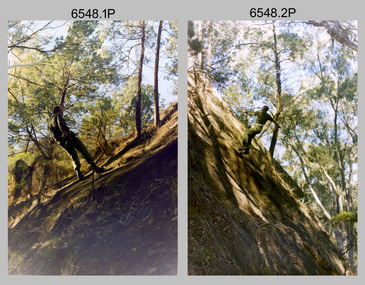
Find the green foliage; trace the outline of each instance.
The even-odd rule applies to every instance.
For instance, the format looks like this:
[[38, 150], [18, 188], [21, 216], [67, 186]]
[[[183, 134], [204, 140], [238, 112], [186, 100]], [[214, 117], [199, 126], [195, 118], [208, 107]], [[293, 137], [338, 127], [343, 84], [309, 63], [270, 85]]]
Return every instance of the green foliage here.
[[[9, 147], [23, 153], [22, 158], [30, 167], [36, 157], [42, 157], [51, 162], [53, 166], [51, 175], [60, 179], [74, 173], [70, 159], [60, 146], [51, 143], [48, 128], [48, 120], [55, 105], [62, 105], [66, 122], [71, 129], [78, 134], [91, 152], [97, 148], [102, 146], [115, 136], [126, 136], [131, 134], [135, 126], [136, 68], [135, 63], [139, 53], [140, 22], [128, 21], [100, 22], [96, 21], [51, 22], [35, 21], [8, 21], [8, 34], [9, 67], [8, 76], [8, 137]], [[165, 21], [163, 26], [162, 49], [161, 74], [175, 82], [177, 74], [177, 22]], [[153, 117], [153, 86], [143, 82], [142, 93], [142, 124], [146, 125]], [[155, 59], [156, 34], [155, 29], [157, 21], [147, 21], [146, 52], [145, 66]], [[9, 157], [9, 177], [14, 164], [15, 157]], [[147, 78], [146, 82], [153, 82], [148, 74], [143, 74], [143, 79]], [[175, 90], [168, 90], [172, 95]]]
[[85, 104], [84, 108], [88, 111], [82, 121], [81, 132], [81, 138], [84, 143], [90, 147], [95, 147], [99, 146], [104, 148], [108, 140], [112, 137], [115, 123], [118, 115], [118, 110], [114, 108], [114, 106], [112, 98], [103, 96], [103, 97], [97, 98], [92, 102]]
[[[138, 78], [136, 76], [131, 78], [123, 87], [123, 88], [115, 97], [115, 108], [120, 111], [117, 120], [117, 124], [118, 128], [115, 133], [116, 135], [123, 136], [128, 136], [134, 131], [135, 127], [135, 108], [137, 93], [137, 82]], [[141, 101], [142, 117], [141, 119], [142, 127], [146, 126], [148, 122], [150, 122], [153, 116], [153, 95], [154, 97], [153, 88], [151, 85], [142, 85]]]
[[202, 52], [204, 45], [203, 47], [203, 42], [196, 38], [194, 39], [189, 43], [189, 47], [191, 48], [191, 52], [194, 54], [198, 54], [198, 53]]
[[[189, 41], [189, 47], [191, 55], [194, 56], [201, 55], [203, 59], [202, 65], [202, 69], [205, 70], [209, 68], [212, 81], [219, 90], [229, 84], [231, 78], [234, 74], [230, 65], [236, 52], [232, 47], [235, 43], [235, 39], [238, 29], [228, 22], [222, 21], [203, 21], [201, 24], [201, 28], [200, 32], [197, 23], [189, 23], [188, 31], [190, 36]], [[209, 45], [211, 49], [211, 62], [207, 64], [208, 50]]]
[[176, 52], [178, 48], [177, 44], [178, 32], [178, 25], [177, 21], [170, 21], [169, 24], [169, 35], [166, 39], [166, 56], [168, 60], [165, 65], [165, 67], [168, 73], [165, 77], [168, 80], [172, 80], [176, 81], [176, 86], [173, 94], [177, 94], [177, 86], [178, 64], [178, 59], [177, 54]]
[[[82, 139], [90, 148], [99, 146], [103, 149], [105, 144], [113, 137], [126, 137], [132, 134], [135, 129], [135, 108], [137, 92], [137, 76], [133, 76], [128, 81], [118, 93], [112, 93], [112, 96], [102, 96], [97, 98], [92, 102], [88, 103], [83, 106], [87, 111], [82, 121], [81, 134]], [[153, 101], [154, 95], [153, 90], [153, 86], [149, 85], [143, 85], [141, 97], [142, 99], [141, 105], [142, 109], [142, 127], [146, 126], [153, 118]]]
[[358, 217], [357, 212], [347, 212], [345, 211], [338, 214], [331, 219], [331, 222], [336, 225], [337, 224], [349, 223], [353, 224], [358, 222]]
[[312, 45], [311, 41], [310, 41], [301, 37], [296, 33], [289, 32], [279, 33], [278, 39], [281, 43], [283, 46], [283, 50], [282, 48], [283, 53], [287, 54], [288, 58], [292, 60], [294, 60], [298, 57], [302, 59], [308, 49], [308, 47]]

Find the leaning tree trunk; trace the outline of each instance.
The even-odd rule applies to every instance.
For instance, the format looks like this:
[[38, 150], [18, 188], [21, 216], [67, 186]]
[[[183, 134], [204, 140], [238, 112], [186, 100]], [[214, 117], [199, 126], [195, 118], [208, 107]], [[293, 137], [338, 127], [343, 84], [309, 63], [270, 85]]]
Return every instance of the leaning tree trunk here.
[[329, 221], [330, 221], [332, 217], [331, 216], [322, 203], [317, 194], [311, 185], [311, 183], [307, 175], [306, 171], [306, 167], [303, 159], [299, 151], [293, 143], [288, 139], [286, 139], [286, 141], [294, 151], [296, 154], [300, 162], [302, 170], [302, 172], [304, 176], [310, 190], [316, 202], [321, 209], [322, 209], [323, 213]]
[[352, 29], [348, 27], [343, 27], [339, 21], [318, 21], [310, 20], [306, 23], [316, 26], [321, 26], [327, 29], [328, 34], [334, 39], [340, 43], [345, 45], [347, 46], [356, 52], [358, 52], [358, 46], [357, 42], [354, 41], [353, 36]]

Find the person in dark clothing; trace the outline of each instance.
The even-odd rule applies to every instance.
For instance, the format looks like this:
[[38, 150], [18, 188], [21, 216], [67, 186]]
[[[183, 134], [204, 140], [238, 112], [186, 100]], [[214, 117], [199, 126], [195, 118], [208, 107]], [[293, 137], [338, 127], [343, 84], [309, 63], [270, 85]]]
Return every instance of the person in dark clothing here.
[[81, 141], [81, 140], [76, 137], [75, 133], [70, 130], [65, 121], [63, 117], [63, 111], [60, 106], [56, 106], [54, 109], [49, 121], [49, 127], [50, 133], [53, 139], [59, 143], [66, 151], [70, 155], [72, 159], [77, 176], [79, 180], [85, 179], [80, 170], [81, 166], [80, 161], [78, 155], [76, 151], [77, 150], [83, 155], [86, 160], [92, 167], [96, 172], [100, 173], [104, 171], [104, 169], [96, 165], [93, 159], [87, 149]]
[[238, 150], [243, 151], [248, 151], [251, 144], [252, 139], [258, 134], [262, 132], [263, 127], [267, 121], [271, 121], [273, 122], [280, 127], [279, 125], [267, 112], [269, 109], [269, 107], [264, 105], [260, 111], [252, 112], [245, 112], [249, 114], [257, 116], [257, 118], [256, 122], [253, 127], [249, 128], [249, 129], [244, 135], [242, 143], [244, 145]]

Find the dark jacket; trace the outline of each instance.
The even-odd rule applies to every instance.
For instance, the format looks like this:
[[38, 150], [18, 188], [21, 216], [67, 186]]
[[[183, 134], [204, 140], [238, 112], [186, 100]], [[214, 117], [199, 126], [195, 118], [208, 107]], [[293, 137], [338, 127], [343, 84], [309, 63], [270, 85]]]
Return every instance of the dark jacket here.
[[59, 142], [64, 142], [67, 136], [67, 135], [70, 131], [68, 127], [65, 122], [64, 118], [60, 112], [58, 112], [53, 114], [50, 118], [49, 123], [49, 128], [51, 136], [53, 139]]

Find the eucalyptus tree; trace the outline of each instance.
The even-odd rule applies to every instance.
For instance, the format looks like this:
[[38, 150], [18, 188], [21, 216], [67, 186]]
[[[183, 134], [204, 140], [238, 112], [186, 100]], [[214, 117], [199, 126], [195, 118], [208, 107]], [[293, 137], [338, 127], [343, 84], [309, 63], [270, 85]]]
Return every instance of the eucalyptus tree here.
[[159, 107], [159, 100], [158, 85], [159, 65], [160, 55], [161, 39], [162, 27], [163, 21], [159, 21], [159, 25], [157, 34], [156, 53], [155, 59], [154, 76], [154, 111], [154, 120], [155, 128], [159, 127], [160, 122]]
[[81, 132], [80, 136], [83, 142], [89, 147], [98, 148], [104, 152], [107, 150], [109, 144], [109, 140], [113, 138], [113, 134], [118, 116], [118, 111], [114, 108], [115, 106], [112, 96], [100, 96], [92, 101], [86, 102], [84, 106], [87, 112], [83, 118], [81, 128], [80, 127]]
[[52, 45], [50, 47], [49, 44], [52, 39], [52, 34], [46, 35], [45, 36], [45, 32], [51, 32], [65, 25], [65, 22], [59, 23], [55, 27], [53, 21], [44, 21], [40, 22], [36, 21], [28, 21], [12, 20], [8, 22], [8, 53], [12, 53], [14, 50], [14, 57], [19, 51], [30, 50], [36, 51], [42, 53], [48, 53], [54, 51], [61, 47]]
[[[126, 82], [121, 90], [113, 95], [112, 102], [114, 109], [116, 112], [116, 122], [113, 128], [113, 137], [123, 137], [130, 136], [132, 132], [134, 132], [136, 125], [135, 114], [136, 110], [135, 106], [137, 98], [138, 81], [138, 77], [139, 76], [135, 75]], [[152, 85], [148, 85], [142, 84], [141, 89], [141, 128], [145, 127], [151, 120], [153, 116], [154, 93]]]
[[[328, 126], [327, 137], [322, 132], [318, 132], [317, 137], [326, 139], [321, 142], [325, 151], [324, 156], [328, 158], [328, 163], [322, 167], [322, 171], [325, 175], [330, 189], [332, 189], [333, 205], [334, 216], [346, 211], [350, 213], [357, 211], [354, 201], [356, 186], [353, 182], [357, 165], [357, 88], [357, 80], [356, 69], [352, 55], [352, 51], [345, 45], [333, 43], [329, 46], [327, 53], [324, 54], [317, 52], [317, 61], [312, 63], [312, 72], [318, 79], [317, 92], [313, 92], [312, 96], [316, 99], [319, 97], [323, 103], [327, 106], [325, 115]], [[339, 225], [337, 235], [339, 243], [343, 248], [346, 243], [350, 244], [354, 234], [354, 230], [351, 224], [347, 231]], [[352, 254], [353, 247], [348, 251]], [[351, 263], [355, 262], [351, 259]]]
[[[240, 45], [248, 50], [250, 62], [254, 65], [248, 68], [252, 70], [242, 69], [238, 70], [238, 77], [244, 76], [247, 72], [252, 75], [251, 80], [255, 81], [256, 88], [253, 92], [256, 100], [264, 101], [275, 108], [274, 118], [282, 124], [286, 119], [286, 115], [296, 97], [300, 96], [302, 90], [301, 75], [299, 64], [303, 58], [304, 54], [311, 43], [306, 40], [285, 23], [272, 21], [274, 22], [263, 22], [249, 27], [244, 34], [244, 39]], [[273, 157], [279, 133], [279, 127], [275, 125], [269, 149]]]
[[234, 73], [231, 67], [232, 60], [237, 51], [236, 45], [237, 43], [236, 38], [239, 31], [235, 22], [219, 21], [197, 21], [193, 22], [189, 22], [188, 32], [189, 40], [189, 46], [190, 60], [195, 68], [198, 68], [206, 73], [206, 74], [217, 89], [221, 91], [232, 82], [232, 78]]
[[356, 52], [358, 52], [357, 26], [356, 22], [352, 21], [337, 21], [331, 20], [327, 21], [323, 20], [322, 21], [309, 20], [307, 23], [314, 26], [323, 27], [327, 30], [328, 34], [334, 39], [340, 43], [345, 45]]
[[[231, 106], [236, 115], [247, 121], [241, 110], [246, 109], [256, 101], [265, 101], [269, 105], [275, 107], [275, 118], [278, 122], [289, 107], [292, 100], [301, 93], [301, 87], [293, 86], [293, 76], [292, 69], [299, 66], [298, 62], [302, 59], [308, 43], [295, 32], [291, 31], [283, 22], [260, 22], [256, 23], [224, 21], [201, 22], [201, 41], [197, 35], [198, 26], [197, 22], [193, 31], [191, 23], [189, 27], [191, 58], [196, 54], [202, 54], [203, 60], [202, 67], [207, 73], [215, 86], [224, 94], [224, 98]], [[274, 155], [279, 132], [279, 128], [275, 126], [270, 146], [270, 153]]]
[[[301, 97], [292, 104], [290, 114], [285, 122], [289, 126], [283, 129], [282, 141], [290, 146], [283, 160], [291, 157], [290, 161], [293, 174], [301, 170], [306, 176], [306, 181], [303, 186], [314, 191], [323, 208], [317, 213], [323, 220], [332, 223], [336, 220], [337, 222], [333, 224], [333, 230], [338, 242], [339, 247], [349, 256], [350, 263], [354, 266], [354, 261], [356, 238], [354, 223], [357, 210], [357, 161], [358, 157], [357, 144], [358, 140], [357, 129], [358, 116], [357, 107], [357, 63], [352, 48], [336, 41], [332, 41], [330, 37], [316, 28], [308, 26], [305, 31], [313, 44], [306, 54], [306, 64], [302, 66], [306, 73], [306, 79], [308, 87]], [[340, 224], [338, 221], [340, 216], [345, 217]], [[290, 153], [291, 149], [295, 152], [293, 157]], [[299, 161], [294, 160], [295, 154]], [[303, 161], [302, 165], [298, 162]]]
[[178, 44], [177, 46], [178, 38], [178, 21], [164, 21], [162, 29], [162, 36], [163, 46], [164, 50], [161, 50], [160, 54], [160, 58], [164, 58], [165, 63], [163, 68], [164, 76], [163, 78], [169, 81], [173, 81], [173, 88], [172, 95], [178, 95], [177, 88], [178, 80], [177, 82], [178, 74]]
[[[176, 89], [177, 67], [177, 23], [173, 21], [117, 21], [110, 24], [110, 28], [108, 32], [108, 37], [111, 44], [111, 49], [114, 55], [113, 65], [120, 71], [120, 75], [122, 79], [120, 86], [125, 90], [124, 85], [132, 78], [138, 75], [139, 80], [136, 85], [141, 87], [138, 91], [137, 87], [137, 95], [142, 93], [143, 85], [147, 86], [153, 84], [155, 89], [155, 109], [154, 120], [159, 121], [159, 111], [161, 103], [159, 89], [161, 78], [175, 82], [175, 89]], [[137, 96], [134, 115], [136, 115], [135, 122], [137, 137], [141, 131], [141, 119], [144, 115], [141, 109], [141, 103], [143, 99]], [[171, 92], [173, 95], [177, 90]], [[149, 65], [154, 62], [153, 66]]]
[[[63, 36], [50, 40], [46, 35], [48, 45], [54, 46], [53, 51], [44, 53], [32, 48], [23, 49], [12, 57], [15, 66], [24, 64], [28, 66], [21, 66], [9, 69], [8, 85], [9, 103], [9, 135], [13, 143], [32, 142], [37, 146], [39, 154], [49, 159], [52, 155], [52, 148], [49, 144], [49, 138], [47, 128], [47, 120], [54, 105], [62, 105], [65, 109], [67, 114], [74, 118], [69, 118], [71, 125], [76, 123], [75, 119], [82, 108], [82, 103], [95, 98], [98, 89], [104, 84], [111, 84], [115, 79], [115, 75], [108, 67], [111, 61], [111, 55], [101, 50], [102, 43], [98, 36], [97, 29], [98, 22], [85, 22], [77, 21], [70, 23], [65, 39]], [[29, 47], [36, 46], [45, 39], [39, 34], [37, 40], [27, 42]], [[17, 48], [13, 48], [11, 53], [15, 54]], [[21, 28], [17, 31], [26, 31]], [[18, 37], [27, 37], [23, 35]]]
[[142, 129], [141, 122], [141, 103], [142, 83], [142, 79], [143, 65], [145, 50], [145, 21], [142, 21], [141, 26], [141, 46], [139, 62], [138, 67], [138, 81], [137, 86], [136, 107], [136, 112], [135, 110], [136, 117], [135, 115], [136, 121], [136, 133], [137, 137], [141, 136]]

